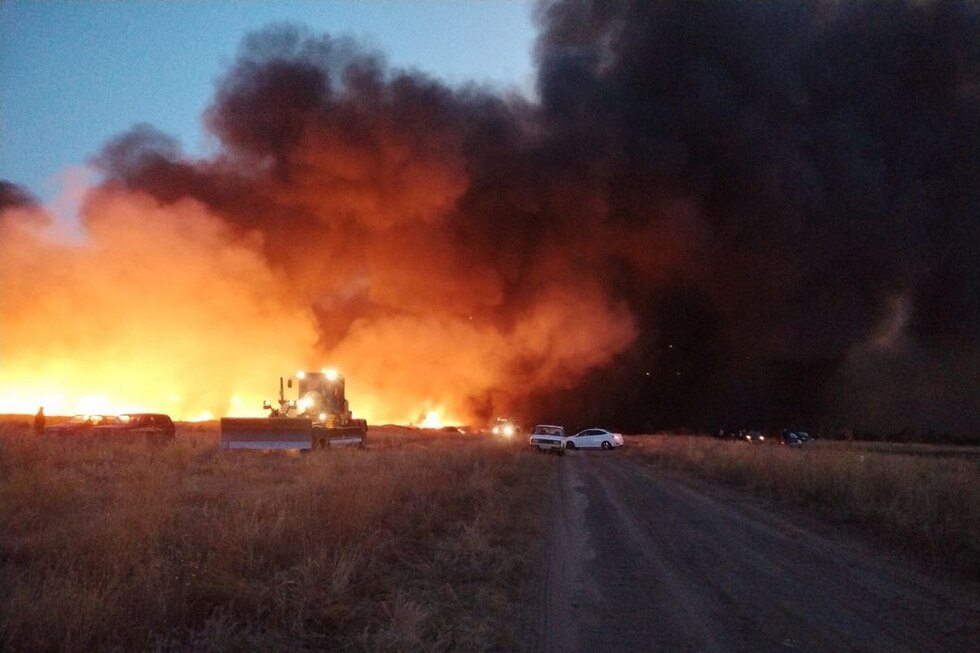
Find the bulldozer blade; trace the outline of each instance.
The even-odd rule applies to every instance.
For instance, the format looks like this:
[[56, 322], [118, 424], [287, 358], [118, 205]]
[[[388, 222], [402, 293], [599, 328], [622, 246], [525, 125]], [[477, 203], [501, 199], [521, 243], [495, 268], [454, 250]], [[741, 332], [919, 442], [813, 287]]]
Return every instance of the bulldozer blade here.
[[330, 447], [351, 446], [365, 446], [367, 437], [366, 429], [354, 427], [343, 427], [339, 428], [327, 429], [328, 437], [328, 443]]
[[225, 449], [311, 449], [313, 445], [312, 436], [312, 420], [303, 418], [222, 418], [220, 448]]
[[314, 449], [331, 447], [357, 446], [362, 448], [366, 446], [367, 438], [367, 428], [357, 426], [335, 427], [328, 428], [316, 424], [313, 428]]
[[352, 436], [339, 436], [331, 438], [328, 442], [328, 446], [332, 447], [353, 446], [362, 446], [364, 442], [362, 437], [350, 435]]

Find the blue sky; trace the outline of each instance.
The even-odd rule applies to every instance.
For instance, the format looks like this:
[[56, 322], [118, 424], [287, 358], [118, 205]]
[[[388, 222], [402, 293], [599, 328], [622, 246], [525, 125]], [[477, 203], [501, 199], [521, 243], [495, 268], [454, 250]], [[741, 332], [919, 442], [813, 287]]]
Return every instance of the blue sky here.
[[271, 22], [290, 21], [306, 24], [317, 33], [346, 34], [385, 54], [391, 67], [416, 68], [454, 85], [473, 81], [530, 92], [533, 87], [532, 54], [533, 42], [532, 5], [526, 0], [415, 0], [376, 2], [171, 1], [5, 0], [0, 4], [0, 178], [22, 185], [45, 201], [58, 192], [57, 175], [67, 167], [81, 165], [112, 136], [142, 121], [177, 137], [187, 152], [201, 154], [207, 145], [200, 118], [213, 94], [214, 83], [233, 60], [242, 36]]

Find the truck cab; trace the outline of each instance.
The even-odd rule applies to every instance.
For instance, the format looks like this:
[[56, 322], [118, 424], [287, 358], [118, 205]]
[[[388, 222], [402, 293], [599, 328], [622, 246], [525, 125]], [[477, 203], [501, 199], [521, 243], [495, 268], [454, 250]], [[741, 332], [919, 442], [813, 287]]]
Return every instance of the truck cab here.
[[496, 420], [491, 429], [493, 434], [504, 437], [511, 438], [518, 434], [520, 432], [520, 428], [518, 424], [515, 420], [507, 418], [499, 417]]

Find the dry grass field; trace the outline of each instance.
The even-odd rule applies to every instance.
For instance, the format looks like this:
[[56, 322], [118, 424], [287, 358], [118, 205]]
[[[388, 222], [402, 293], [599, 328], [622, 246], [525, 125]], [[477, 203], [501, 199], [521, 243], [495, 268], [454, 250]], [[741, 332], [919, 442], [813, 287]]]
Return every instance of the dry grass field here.
[[218, 451], [216, 427], [180, 426], [175, 443], [157, 449], [141, 443], [35, 438], [26, 425], [6, 422], [2, 434], [2, 638], [5, 651], [122, 651], [493, 650], [514, 648], [512, 625], [522, 578], [528, 569], [540, 519], [534, 496], [560, 459], [530, 455], [519, 446], [477, 436], [451, 436], [397, 430], [373, 431], [369, 450], [334, 450], [299, 456]]
[[629, 437], [627, 449], [655, 464], [743, 488], [788, 504], [814, 507], [837, 520], [852, 523], [871, 531], [875, 536], [907, 548], [933, 562], [980, 580], [980, 456], [970, 457], [978, 451], [962, 448], [958, 451], [902, 445], [879, 445], [875, 448], [863, 445], [820, 441], [795, 449], [778, 446], [730, 442], [704, 437], [658, 435]]

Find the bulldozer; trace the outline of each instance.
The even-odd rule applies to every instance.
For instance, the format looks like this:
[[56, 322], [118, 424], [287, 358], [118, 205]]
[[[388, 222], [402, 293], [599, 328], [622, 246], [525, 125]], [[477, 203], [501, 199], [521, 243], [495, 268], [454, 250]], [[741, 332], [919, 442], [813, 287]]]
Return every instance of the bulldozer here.
[[[279, 378], [279, 397], [277, 402], [265, 401], [263, 407], [270, 412], [267, 417], [241, 418], [221, 418], [221, 436], [220, 445], [222, 449], [252, 449], [269, 450], [280, 449], [319, 450], [337, 446], [367, 446], [367, 420], [353, 418], [345, 393], [345, 379], [333, 369], [325, 369], [318, 372], [297, 372], [296, 377]], [[286, 389], [294, 388], [294, 380], [298, 390], [296, 399], [286, 398]]]

